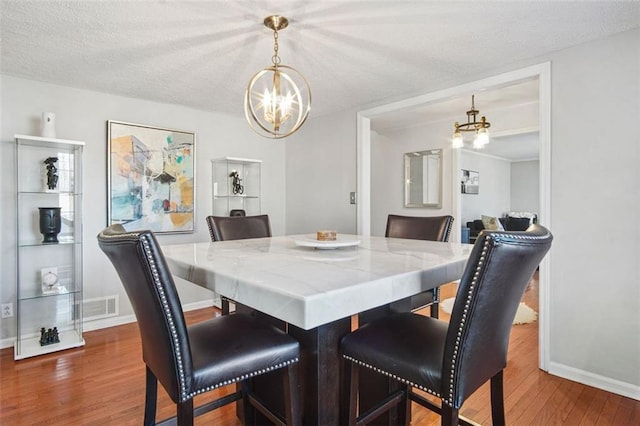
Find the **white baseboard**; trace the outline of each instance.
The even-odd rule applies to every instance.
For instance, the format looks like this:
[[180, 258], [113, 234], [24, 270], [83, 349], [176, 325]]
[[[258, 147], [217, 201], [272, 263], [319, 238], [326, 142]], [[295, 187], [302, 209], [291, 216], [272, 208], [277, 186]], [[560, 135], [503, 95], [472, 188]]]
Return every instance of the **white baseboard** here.
[[554, 362], [549, 362], [549, 373], [557, 376], [600, 389], [640, 401], [640, 386], [610, 378]]
[[[131, 314], [90, 321], [85, 321], [83, 324], [83, 332], [92, 331], [126, 324], [136, 322], [136, 316]], [[211, 299], [202, 301], [190, 303], [183, 306], [183, 310], [184, 312], [211, 307], [215, 305], [215, 300]], [[0, 349], [8, 348], [14, 346], [16, 337], [14, 336], [6, 338], [0, 340]]]

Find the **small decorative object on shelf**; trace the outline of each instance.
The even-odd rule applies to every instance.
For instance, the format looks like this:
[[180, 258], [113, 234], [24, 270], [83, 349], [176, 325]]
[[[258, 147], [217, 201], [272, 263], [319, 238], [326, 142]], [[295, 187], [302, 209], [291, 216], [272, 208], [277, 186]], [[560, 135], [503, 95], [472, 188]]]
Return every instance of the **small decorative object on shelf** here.
[[233, 178], [232, 184], [232, 188], [233, 194], [243, 194], [244, 190], [244, 186], [241, 184], [242, 180], [239, 176], [239, 174], [237, 170], [233, 170], [229, 176]]
[[55, 114], [51, 112], [43, 112], [42, 115], [41, 132], [41, 136], [47, 138], [56, 138], [55, 121]]
[[59, 334], [56, 326], [47, 330], [43, 327], [41, 329], [41, 336], [39, 342], [41, 346], [43, 346], [51, 344], [60, 343]]
[[59, 289], [58, 268], [56, 267], [41, 268], [41, 276], [42, 288], [43, 294], [48, 294], [57, 293]]
[[61, 207], [39, 207], [39, 228], [44, 237], [42, 243], [58, 243], [57, 235], [61, 232]]
[[57, 169], [55, 164], [59, 159], [56, 157], [49, 157], [43, 162], [46, 166], [47, 186], [48, 190], [54, 190], [57, 188], [58, 178]]

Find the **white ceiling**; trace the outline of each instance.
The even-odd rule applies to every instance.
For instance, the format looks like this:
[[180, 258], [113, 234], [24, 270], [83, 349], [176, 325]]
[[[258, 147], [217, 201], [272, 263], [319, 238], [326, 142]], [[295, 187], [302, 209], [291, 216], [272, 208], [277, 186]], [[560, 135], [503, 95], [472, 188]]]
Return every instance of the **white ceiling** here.
[[[253, 74], [270, 63], [273, 50], [273, 33], [262, 25], [264, 16], [277, 13], [290, 18], [290, 27], [280, 32], [280, 55], [283, 63], [295, 67], [308, 78], [313, 92], [313, 104], [310, 118], [337, 110], [376, 105], [428, 92], [454, 82], [459, 83], [496, 68], [584, 42], [640, 26], [640, 3], [601, 1], [375, 1], [342, 0], [270, 1], [103, 1], [44, 1], [0, 0], [1, 73], [70, 86], [242, 116], [242, 101], [247, 82]], [[465, 112], [469, 105], [465, 99], [456, 110]], [[494, 108], [485, 101], [482, 108]]]
[[481, 154], [491, 155], [511, 161], [539, 160], [539, 134], [537, 131], [505, 136], [492, 137], [489, 144], [477, 152]]

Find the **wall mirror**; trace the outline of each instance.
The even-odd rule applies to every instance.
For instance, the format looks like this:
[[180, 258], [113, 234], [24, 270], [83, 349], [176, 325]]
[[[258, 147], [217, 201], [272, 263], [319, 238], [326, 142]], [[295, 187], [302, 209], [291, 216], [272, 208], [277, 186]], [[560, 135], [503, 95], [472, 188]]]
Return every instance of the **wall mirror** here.
[[442, 204], [442, 150], [440, 149], [406, 153], [404, 155], [405, 188], [404, 193], [404, 207], [420, 207], [441, 208]]

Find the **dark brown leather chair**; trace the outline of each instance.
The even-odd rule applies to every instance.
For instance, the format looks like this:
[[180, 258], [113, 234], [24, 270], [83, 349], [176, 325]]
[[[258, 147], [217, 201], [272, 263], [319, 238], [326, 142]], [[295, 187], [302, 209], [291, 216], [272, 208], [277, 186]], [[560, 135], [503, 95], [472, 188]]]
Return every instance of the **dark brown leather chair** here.
[[[432, 217], [419, 217], [395, 215], [388, 215], [385, 237], [413, 239], [435, 241], [447, 242], [449, 238], [454, 219], [451, 215]], [[438, 306], [440, 299], [440, 291], [438, 287], [424, 292], [410, 298], [410, 306], [412, 311], [414, 311], [430, 306], [430, 315], [437, 319], [439, 315]]]
[[[207, 216], [206, 219], [212, 241], [219, 241], [258, 238], [271, 237], [271, 232], [270, 221], [268, 215], [257, 215], [255, 216], [233, 216], [229, 217], [223, 216]], [[221, 295], [221, 305], [222, 315], [226, 315], [230, 313], [230, 303], [234, 301]]]
[[[342, 357], [351, 362], [345, 362], [345, 371], [350, 380], [350, 424], [356, 424], [356, 405], [359, 368], [372, 369], [397, 381], [398, 389], [384, 401], [388, 404], [379, 411], [372, 409], [357, 419], [358, 424], [366, 424], [391, 407], [400, 404], [401, 425], [405, 420], [411, 400], [441, 414], [443, 425], [471, 424], [460, 418], [458, 412], [464, 401], [486, 381], [491, 380], [492, 421], [494, 425], [504, 425], [503, 372], [507, 362], [507, 351], [511, 326], [528, 281], [551, 246], [552, 234], [541, 225], [532, 225], [527, 231], [519, 232], [498, 231], [483, 231], [475, 244], [460, 282], [449, 323], [433, 318], [412, 313], [395, 313], [364, 325], [341, 340]], [[413, 392], [411, 388], [418, 388], [441, 399], [440, 406]]]
[[[142, 341], [142, 354], [146, 367], [145, 425], [155, 425], [158, 379], [177, 407], [177, 425], [193, 425], [193, 417], [238, 400], [243, 400], [243, 422], [251, 415], [250, 405], [255, 406], [276, 424], [285, 424], [278, 416], [268, 411], [249, 389], [248, 381], [251, 377], [282, 368], [284, 380], [286, 425], [300, 425], [301, 419], [297, 391], [297, 362], [300, 356], [299, 343], [287, 334], [250, 316], [240, 314], [218, 317], [192, 325], [186, 325], [179, 297], [170, 271], [155, 237], [151, 231], [126, 232], [121, 225], [113, 225], [97, 235], [99, 246], [111, 261], [118, 273], [134, 309]], [[193, 398], [197, 395], [234, 383], [241, 383], [240, 390], [194, 409]]]
[[223, 216], [207, 216], [206, 219], [212, 241], [218, 241], [233, 240], [255, 238], [272, 237], [271, 229], [268, 215], [257, 215], [255, 216], [235, 216], [231, 217]]

